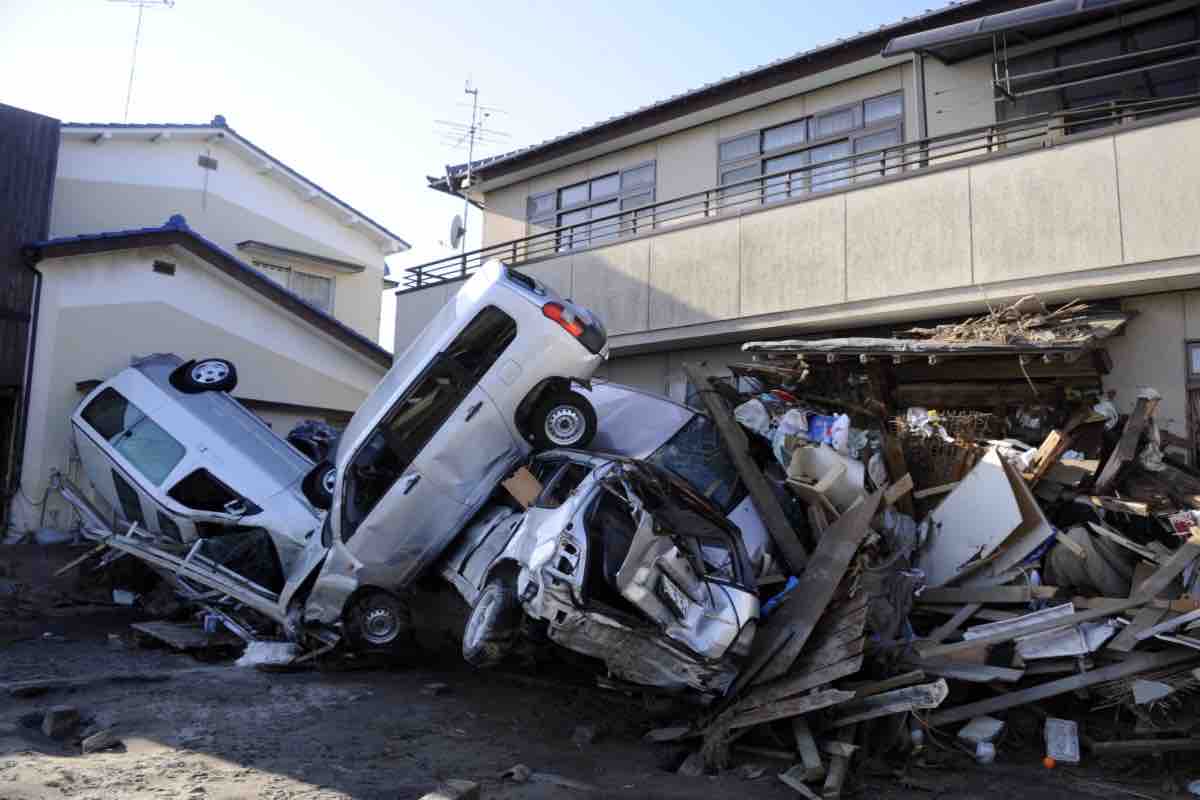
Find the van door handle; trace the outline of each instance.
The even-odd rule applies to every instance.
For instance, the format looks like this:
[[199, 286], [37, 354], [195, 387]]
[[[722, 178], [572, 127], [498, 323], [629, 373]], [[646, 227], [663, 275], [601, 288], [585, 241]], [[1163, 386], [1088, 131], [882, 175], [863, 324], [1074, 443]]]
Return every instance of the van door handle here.
[[421, 478], [420, 474], [415, 474], [407, 478], [404, 486], [402, 490], [402, 494], [405, 495], [409, 494], [412, 490], [419, 482]]
[[468, 422], [481, 410], [483, 404], [482, 400], [471, 407], [466, 414], [465, 421]]

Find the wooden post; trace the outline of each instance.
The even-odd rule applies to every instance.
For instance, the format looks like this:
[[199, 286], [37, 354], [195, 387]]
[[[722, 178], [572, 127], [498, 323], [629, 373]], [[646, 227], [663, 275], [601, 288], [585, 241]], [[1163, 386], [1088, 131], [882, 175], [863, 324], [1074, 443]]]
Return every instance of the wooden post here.
[[1158, 399], [1139, 398], [1134, 410], [1127, 420], [1121, 438], [1105, 463], [1095, 483], [1095, 494], [1107, 494], [1107, 489], [1115, 479], [1122, 466], [1135, 456], [1138, 442], [1150, 418], [1154, 413], [1159, 403]]
[[793, 574], [801, 574], [808, 558], [808, 554], [798, 535], [791, 526], [765, 477], [750, 457], [746, 435], [734, 418], [725, 400], [711, 388], [707, 378], [692, 364], [684, 364], [683, 369], [698, 393], [716, 427], [722, 443], [732, 459], [739, 475], [745, 483], [753, 502], [779, 551]]

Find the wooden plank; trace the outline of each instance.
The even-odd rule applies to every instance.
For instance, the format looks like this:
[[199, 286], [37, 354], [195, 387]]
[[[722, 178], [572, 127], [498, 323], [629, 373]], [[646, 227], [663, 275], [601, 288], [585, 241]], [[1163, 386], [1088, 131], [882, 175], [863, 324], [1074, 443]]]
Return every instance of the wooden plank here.
[[[833, 755], [822, 791], [822, 797], [828, 800], [840, 797], [842, 788], [849, 766], [852, 755]], [[855, 738], [856, 726], [851, 725], [843, 728], [838, 732], [838, 743], [845, 745], [851, 745]]]
[[[1176, 629], [1188, 623], [1193, 622], [1200, 618], [1200, 610], [1196, 610], [1191, 612], [1177, 616], [1146, 629], [1138, 631], [1135, 635], [1136, 640], [1140, 642], [1159, 634], [1168, 632]], [[1132, 629], [1132, 625], [1125, 630]]]
[[932, 659], [911, 658], [906, 660], [905, 665], [919, 668], [929, 674], [974, 683], [989, 683], [995, 681], [1014, 683], [1020, 680], [1025, 674], [1025, 670], [981, 664], [974, 664]]
[[92, 557], [99, 554], [108, 548], [108, 543], [100, 543], [75, 559], [69, 562], [54, 573], [52, 577], [60, 577], [74, 568], [80, 565]]
[[[985, 621], [1002, 621], [1020, 616], [1019, 612], [1002, 610], [982, 607], [974, 616]], [[939, 604], [921, 605], [918, 610], [924, 612], [944, 614], [951, 617], [962, 609], [957, 605], [951, 604], [945, 605]]]
[[913, 494], [914, 499], [922, 499], [950, 492], [959, 485], [959, 481], [956, 481], [916, 491]]
[[884, 502], [889, 505], [896, 506], [898, 501], [912, 491], [914, 484], [910, 473], [905, 473], [901, 479], [892, 483], [886, 488], [884, 496]]
[[755, 641], [756, 650], [749, 664], [739, 675], [731, 693], [735, 695], [751, 683], [759, 684], [778, 678], [789, 671], [833, 597], [850, 563], [870, 529], [869, 525], [882, 499], [882, 491], [876, 491], [867, 499], [847, 511], [824, 533], [803, 574], [803, 592], [794, 592], [775, 612]]
[[861, 699], [918, 683], [924, 679], [925, 675], [921, 670], [916, 669], [883, 680], [843, 687], [855, 690], [856, 699]]
[[1057, 544], [1063, 547], [1082, 560], [1086, 560], [1087, 551], [1080, 545], [1074, 541], [1061, 531], [1056, 531], [1055, 536]]
[[828, 689], [803, 696], [788, 699], [756, 708], [734, 715], [727, 723], [728, 729], [737, 729], [789, 718], [808, 713], [844, 702], [855, 697], [853, 692], [834, 689]]
[[1023, 637], [1049, 630], [1077, 625], [1084, 622], [1107, 618], [1133, 607], [1143, 605], [1146, 601], [1142, 596], [1131, 598], [1121, 599], [1081, 612], [1031, 625], [956, 643], [933, 645], [917, 643], [915, 648], [920, 657], [924, 659], [938, 658], [1007, 642], [1019, 637]]
[[[882, 434], [883, 442], [882, 452], [885, 460], [889, 475], [897, 482], [902, 479], [894, 476], [910, 475], [906, 462], [901, 443], [897, 437], [885, 433]], [[914, 516], [914, 507], [911, 497], [907, 495], [901, 495], [894, 505], [900, 511], [910, 516]]]
[[1097, 494], [1106, 494], [1108, 489], [1115, 480], [1122, 467], [1136, 456], [1138, 442], [1150, 418], [1154, 413], [1159, 403], [1159, 399], [1138, 398], [1135, 408], [1127, 420], [1120, 440], [1106, 461], [1094, 485]]
[[206, 633], [200, 625], [163, 622], [146, 622], [130, 624], [132, 629], [165, 643], [174, 649], [183, 652], [208, 649], [218, 647], [230, 647], [243, 645], [243, 641], [228, 631], [223, 629], [215, 633]]
[[1123, 678], [1143, 672], [1163, 668], [1198, 658], [1196, 651], [1182, 649], [1175, 649], [1154, 653], [1138, 653], [1118, 663], [1085, 673], [1055, 680], [1026, 689], [1006, 693], [996, 697], [937, 712], [930, 717], [929, 724], [934, 727], [965, 721], [980, 715], [990, 714], [1010, 708], [1031, 703], [1112, 680]]
[[1123, 536], [1101, 524], [1088, 522], [1088, 526], [1092, 532], [1130, 550], [1145, 559], [1157, 563], [1160, 559], [1159, 555], [1152, 550]]
[[808, 781], [824, 780], [826, 770], [819, 753], [808, 723], [804, 717], [795, 717], [792, 721], [792, 731], [804, 770], [802, 781]]
[[948, 697], [949, 689], [945, 679], [940, 678], [930, 683], [897, 689], [848, 703], [844, 709], [845, 713], [832, 723], [833, 727], [838, 728], [881, 717], [915, 710], [926, 710], [936, 708]]
[[924, 589], [917, 600], [921, 603], [971, 603], [986, 604], [1027, 603], [1034, 599], [1052, 599], [1058, 596], [1061, 590], [1053, 586], [995, 586], [981, 587], [933, 587]]
[[745, 484], [755, 506], [783, 559], [794, 574], [800, 574], [808, 559], [808, 554], [797, 533], [793, 530], [768, 483], [750, 456], [746, 434], [734, 419], [725, 399], [712, 389], [708, 380], [693, 364], [683, 364], [684, 371], [699, 394], [700, 398], [716, 427], [724, 448], [730, 456], [739, 475]]
[[1184, 571], [1200, 554], [1200, 528], [1193, 527], [1189, 538], [1185, 541], [1166, 559], [1162, 561], [1158, 569], [1138, 587], [1138, 595], [1146, 600], [1156, 597], [1164, 591], [1178, 575]]
[[1093, 506], [1117, 513], [1126, 513], [1144, 517], [1149, 515], [1149, 505], [1144, 502], [1134, 501], [1113, 497], [1092, 495], [1087, 498]]
[[861, 652], [850, 658], [803, 674], [787, 677], [780, 681], [753, 688], [736, 707], [739, 711], [747, 710], [792, 697], [814, 688], [825, 685], [840, 678], [856, 674], [860, 671], [864, 660], [864, 656]]
[[960, 608], [949, 620], [933, 630], [926, 638], [927, 643], [938, 644], [944, 641], [959, 630], [964, 623], [982, 609], [982, 603], [967, 603]]

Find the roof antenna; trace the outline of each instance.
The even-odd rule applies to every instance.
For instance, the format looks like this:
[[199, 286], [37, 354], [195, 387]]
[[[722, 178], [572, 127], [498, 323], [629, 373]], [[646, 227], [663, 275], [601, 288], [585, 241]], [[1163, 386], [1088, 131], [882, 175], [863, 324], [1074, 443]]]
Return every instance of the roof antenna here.
[[496, 144], [508, 138], [508, 134], [486, 128], [486, 122], [493, 113], [505, 113], [500, 109], [479, 105], [479, 91], [468, 78], [464, 87], [464, 93], [471, 96], [471, 121], [469, 125], [443, 120], [437, 120], [444, 143], [456, 150], [466, 142], [468, 151], [466, 174], [461, 186], [464, 203], [463, 218], [452, 220], [450, 244], [451, 248], [459, 248], [465, 257], [467, 222], [470, 203], [468, 193], [471, 184], [475, 144]]
[[131, 99], [136, 67], [137, 53], [140, 42], [140, 33], [142, 26], [143, 13], [146, 8], [173, 8], [176, 0], [108, 0], [108, 2], [129, 6], [135, 6], [138, 10], [138, 14], [132, 53], [131, 64], [124, 109], [123, 122], [128, 122]]

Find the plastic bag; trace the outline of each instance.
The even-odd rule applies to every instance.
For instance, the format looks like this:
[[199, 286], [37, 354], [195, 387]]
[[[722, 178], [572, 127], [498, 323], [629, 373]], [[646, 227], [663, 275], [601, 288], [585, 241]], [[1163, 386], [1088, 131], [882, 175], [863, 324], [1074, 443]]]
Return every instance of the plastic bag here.
[[1119, 422], [1119, 413], [1115, 405], [1108, 399], [1102, 399], [1093, 407], [1092, 411], [1105, 417], [1104, 430], [1113, 430]]
[[734, 413], [735, 420], [740, 424], [761, 436], [769, 438], [770, 428], [770, 416], [765, 406], [759, 399], [755, 398], [745, 402], [735, 408]]
[[832, 427], [830, 431], [830, 443], [833, 449], [840, 454], [844, 455], [848, 455], [848, 441], [850, 430], [850, 420], [847, 414], [839, 414], [835, 419]]
[[772, 450], [777, 460], [786, 470], [790, 464], [792, 455], [791, 450], [787, 445], [787, 437], [793, 437], [793, 448], [797, 439], [807, 442], [808, 426], [807, 412], [799, 409], [790, 409], [781, 418], [772, 435]]

